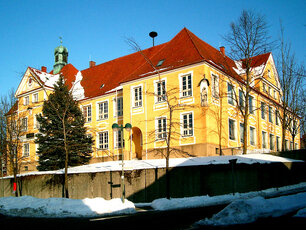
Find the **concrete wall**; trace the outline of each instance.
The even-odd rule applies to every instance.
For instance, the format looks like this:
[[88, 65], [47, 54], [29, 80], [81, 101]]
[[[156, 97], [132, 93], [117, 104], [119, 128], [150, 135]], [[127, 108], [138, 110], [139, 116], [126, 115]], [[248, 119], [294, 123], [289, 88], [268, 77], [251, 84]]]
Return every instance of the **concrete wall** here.
[[[236, 164], [233, 169], [230, 164], [222, 165], [210, 165], [187, 167], [179, 167], [171, 168], [170, 175], [170, 187], [171, 197], [183, 197], [205, 195], [218, 195], [236, 192], [245, 192], [259, 190], [274, 187], [278, 187], [301, 182], [306, 180], [306, 164], [303, 162], [296, 162], [292, 163], [286, 163], [254, 164], [250, 165], [246, 164]], [[69, 194], [70, 198], [79, 199], [85, 198], [100, 197], [107, 199], [121, 197], [121, 171], [107, 171], [109, 172], [69, 174]], [[165, 197], [165, 168], [157, 168], [155, 169], [147, 169], [127, 171], [125, 173], [126, 197], [130, 200], [136, 202], [149, 202], [158, 198]], [[63, 175], [36, 175], [34, 176], [26, 176], [20, 177], [20, 186], [22, 195], [28, 195], [41, 198], [58, 197], [62, 197], [62, 187]], [[3, 187], [5, 196], [13, 196], [13, 179], [4, 179], [0, 181], [0, 196], [3, 196]]]

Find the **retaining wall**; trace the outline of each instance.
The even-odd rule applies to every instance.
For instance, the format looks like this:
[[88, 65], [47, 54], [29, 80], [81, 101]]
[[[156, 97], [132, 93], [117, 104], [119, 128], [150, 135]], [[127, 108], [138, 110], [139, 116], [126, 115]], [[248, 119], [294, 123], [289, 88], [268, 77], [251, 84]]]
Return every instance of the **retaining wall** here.
[[[278, 187], [306, 181], [306, 166], [305, 162], [278, 163], [273, 163], [261, 164], [257, 163], [251, 164], [237, 164], [233, 167], [229, 164], [175, 167], [170, 169], [170, 187], [171, 197], [184, 197], [204, 195], [218, 195], [236, 192], [245, 192], [259, 190], [274, 187]], [[69, 197], [76, 199], [99, 197], [109, 199], [121, 197], [121, 171], [109, 171], [105, 172], [69, 174]], [[125, 171], [126, 198], [134, 202], [149, 202], [158, 198], [165, 197], [165, 168], [157, 168], [153, 169], [145, 169]], [[62, 197], [62, 183], [64, 175], [58, 174], [56, 175], [51, 174], [47, 175], [39, 175], [23, 176], [19, 177], [19, 186], [21, 195], [28, 195], [40, 198], [58, 197]], [[13, 178], [9, 178], [0, 180], [0, 196], [13, 196]]]

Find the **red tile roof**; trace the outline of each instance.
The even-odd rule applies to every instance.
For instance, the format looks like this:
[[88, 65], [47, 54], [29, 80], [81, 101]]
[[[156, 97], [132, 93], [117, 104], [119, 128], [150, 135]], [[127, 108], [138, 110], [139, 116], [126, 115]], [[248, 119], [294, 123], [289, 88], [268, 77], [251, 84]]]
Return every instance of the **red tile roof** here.
[[[181, 67], [201, 62], [206, 62], [223, 72], [239, 80], [242, 78], [232, 69], [237, 67], [234, 61], [215, 48], [205, 42], [192, 33], [188, 29], [184, 28], [171, 40], [169, 42], [146, 49], [141, 52], [155, 65], [155, 70], [138, 51], [134, 53], [82, 70], [81, 71], [83, 77], [81, 84], [85, 91], [85, 98], [90, 98], [100, 96], [117, 87], [122, 83], [138, 79], [155, 74], [157, 69], [161, 72], [172, 70]], [[72, 87], [76, 75], [78, 71], [71, 63], [62, 68], [61, 72], [64, 76], [69, 87]], [[270, 53], [267, 54], [259, 55], [253, 58], [254, 62], [254, 66], [260, 65], [267, 61]], [[157, 67], [156, 66], [160, 60], [164, 60], [161, 66]]]

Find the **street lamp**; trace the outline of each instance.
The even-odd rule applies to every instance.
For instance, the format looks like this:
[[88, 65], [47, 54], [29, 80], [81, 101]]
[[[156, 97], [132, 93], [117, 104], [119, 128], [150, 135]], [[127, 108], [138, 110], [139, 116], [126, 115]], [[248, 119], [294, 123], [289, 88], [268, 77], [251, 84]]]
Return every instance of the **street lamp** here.
[[123, 133], [123, 129], [126, 129], [126, 131], [130, 132], [132, 128], [132, 125], [130, 123], [126, 123], [125, 126], [121, 125], [119, 125], [116, 123], [115, 122], [112, 126], [113, 131], [121, 131], [121, 139], [122, 157], [122, 174], [121, 179], [122, 195], [122, 199], [121, 197], [123, 204], [125, 201], [125, 192], [124, 175], [124, 159], [123, 142], [123, 137], [124, 137]]

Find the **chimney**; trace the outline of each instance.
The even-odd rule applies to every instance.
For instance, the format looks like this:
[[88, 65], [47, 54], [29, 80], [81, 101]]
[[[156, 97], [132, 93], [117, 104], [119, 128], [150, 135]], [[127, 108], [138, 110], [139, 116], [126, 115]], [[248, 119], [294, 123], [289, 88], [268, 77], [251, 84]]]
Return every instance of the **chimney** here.
[[41, 66], [41, 71], [43, 72], [47, 72], [47, 67], [45, 66]]
[[225, 47], [223, 46], [220, 47], [220, 51], [225, 57]]
[[92, 61], [91, 62], [90, 60], [89, 65], [90, 68], [95, 66], [96, 64], [96, 62]]

